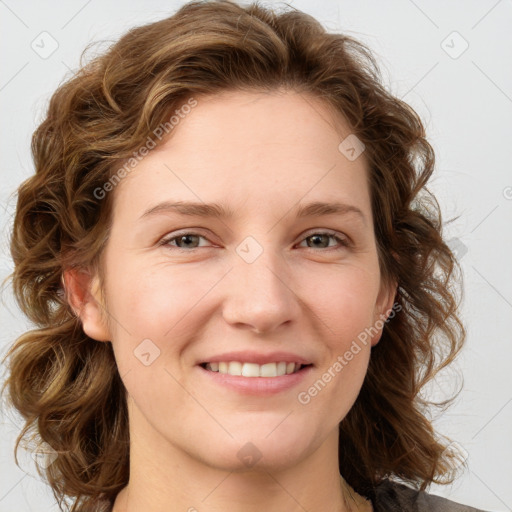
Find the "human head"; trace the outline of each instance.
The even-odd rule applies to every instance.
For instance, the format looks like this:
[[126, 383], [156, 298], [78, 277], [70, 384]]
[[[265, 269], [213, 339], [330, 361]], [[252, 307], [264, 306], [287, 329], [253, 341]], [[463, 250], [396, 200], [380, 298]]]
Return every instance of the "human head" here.
[[[442, 445], [435, 440], [432, 428], [422, 414], [418, 390], [439, 366], [451, 359], [460, 345], [462, 329], [455, 314], [455, 303], [447, 284], [455, 262], [440, 233], [441, 222], [434, 202], [429, 211], [415, 203], [433, 170], [434, 156], [418, 117], [406, 104], [388, 94], [380, 83], [376, 65], [366, 48], [345, 35], [327, 34], [313, 18], [293, 10], [278, 17], [258, 6], [243, 8], [227, 2], [193, 3], [182, 8], [174, 17], [129, 32], [108, 53], [90, 63], [54, 94], [45, 120], [34, 135], [33, 148], [37, 174], [20, 188], [12, 247], [15, 262], [14, 287], [24, 312], [42, 328], [24, 336], [13, 359], [11, 385], [15, 405], [31, 421], [44, 414], [66, 411], [58, 434], [41, 423], [41, 437], [63, 454], [49, 470], [71, 493], [87, 495], [123, 487], [127, 476], [127, 421], [123, 387], [109, 343], [94, 343], [82, 330], [65, 298], [59, 293], [64, 268], [101, 270], [101, 255], [108, 241], [115, 190], [100, 196], [106, 182], [154, 135], [187, 100], [232, 90], [273, 91], [282, 86], [322, 100], [329, 109], [344, 116], [357, 138], [364, 143], [379, 268], [383, 282], [397, 281], [397, 301], [403, 311], [384, 326], [380, 342], [373, 348], [368, 371], [358, 399], [340, 426], [340, 471], [355, 488], [364, 488], [390, 472], [415, 481], [429, 482], [442, 471]], [[86, 476], [78, 477], [78, 464], [63, 452], [74, 450], [89, 433], [92, 422], [97, 425], [97, 448], [80, 454], [91, 467]], [[28, 375], [62, 383], [60, 389], [54, 386], [42, 402], [22, 391], [34, 386], [34, 380], [24, 379]], [[444, 338], [448, 351], [442, 363], [434, 361], [433, 334], [437, 330]], [[34, 371], [45, 366], [45, 362], [53, 362], [52, 374]], [[76, 406], [63, 407], [75, 393]], [[80, 374], [76, 387], [68, 386]], [[375, 424], [385, 436], [377, 437]], [[119, 403], [117, 411], [107, 404]]]

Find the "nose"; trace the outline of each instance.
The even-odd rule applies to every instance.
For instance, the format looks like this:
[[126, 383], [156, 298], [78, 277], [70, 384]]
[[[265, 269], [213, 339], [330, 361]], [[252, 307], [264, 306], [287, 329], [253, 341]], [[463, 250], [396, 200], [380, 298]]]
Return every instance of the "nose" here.
[[233, 257], [234, 267], [224, 285], [223, 317], [227, 323], [234, 327], [251, 330], [259, 334], [274, 331], [285, 324], [294, 322], [300, 315], [300, 305], [298, 297], [294, 289], [293, 279], [290, 271], [284, 260], [270, 250], [265, 250], [252, 262], [247, 261], [236, 252]]

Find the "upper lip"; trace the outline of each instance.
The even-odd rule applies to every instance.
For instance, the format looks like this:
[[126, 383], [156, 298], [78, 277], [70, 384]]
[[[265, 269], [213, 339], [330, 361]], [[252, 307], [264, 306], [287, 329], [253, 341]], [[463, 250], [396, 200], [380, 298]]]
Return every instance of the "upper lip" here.
[[260, 353], [249, 351], [235, 351], [212, 356], [201, 361], [200, 364], [215, 362], [228, 362], [235, 361], [253, 363], [261, 365], [269, 363], [288, 362], [298, 363], [304, 365], [312, 364], [310, 360], [293, 353], [287, 352], [282, 352]]

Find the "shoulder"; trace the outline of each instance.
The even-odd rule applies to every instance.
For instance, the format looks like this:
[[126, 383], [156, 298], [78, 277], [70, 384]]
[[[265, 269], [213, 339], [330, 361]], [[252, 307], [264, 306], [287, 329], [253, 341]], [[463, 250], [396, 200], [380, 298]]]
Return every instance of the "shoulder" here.
[[385, 480], [375, 488], [375, 493], [372, 500], [374, 509], [374, 512], [486, 512], [467, 505], [460, 504], [442, 497], [429, 494], [423, 491], [419, 491], [400, 483]]

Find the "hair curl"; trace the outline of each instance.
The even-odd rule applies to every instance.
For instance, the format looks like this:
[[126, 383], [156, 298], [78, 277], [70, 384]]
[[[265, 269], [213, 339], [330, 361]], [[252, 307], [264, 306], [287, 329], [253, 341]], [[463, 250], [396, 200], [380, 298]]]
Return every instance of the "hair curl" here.
[[328, 33], [315, 18], [292, 8], [281, 13], [254, 4], [244, 7], [225, 1], [188, 2], [171, 17], [131, 30], [105, 52], [87, 63], [52, 95], [45, 119], [33, 134], [32, 150], [36, 173], [19, 187], [10, 249], [16, 267], [12, 275], [13, 291], [22, 310], [38, 327], [20, 336], [9, 352], [8, 399], [26, 421], [16, 443], [15, 457], [21, 440], [31, 431], [58, 452], [58, 458], [46, 470], [46, 476], [61, 507], [67, 497], [74, 498], [71, 510], [94, 510], [101, 498], [111, 504], [129, 478], [129, 431], [124, 387], [118, 372], [110, 343], [98, 343], [86, 336], [62, 291], [61, 277], [65, 268], [99, 268], [99, 258], [108, 238], [113, 194], [98, 200], [94, 192], [113, 176], [119, 162], [127, 160], [186, 98], [232, 90], [274, 90], [282, 86], [320, 98], [349, 121], [352, 131], [366, 146], [372, 207], [382, 277], [398, 282], [396, 301], [403, 310], [384, 326], [382, 338], [372, 350], [368, 371], [357, 401], [340, 425], [339, 472], [361, 494], [372, 497], [372, 489], [386, 477], [396, 477], [424, 490], [431, 482], [444, 482], [452, 467], [450, 455], [425, 414], [431, 403], [419, 394], [422, 387], [455, 358], [465, 340], [465, 330], [457, 315], [458, 305], [452, 283], [459, 265], [442, 237], [441, 215], [437, 201], [425, 186], [434, 169], [434, 154], [421, 121], [411, 107], [385, 90], [377, 63], [367, 47], [347, 35]]

